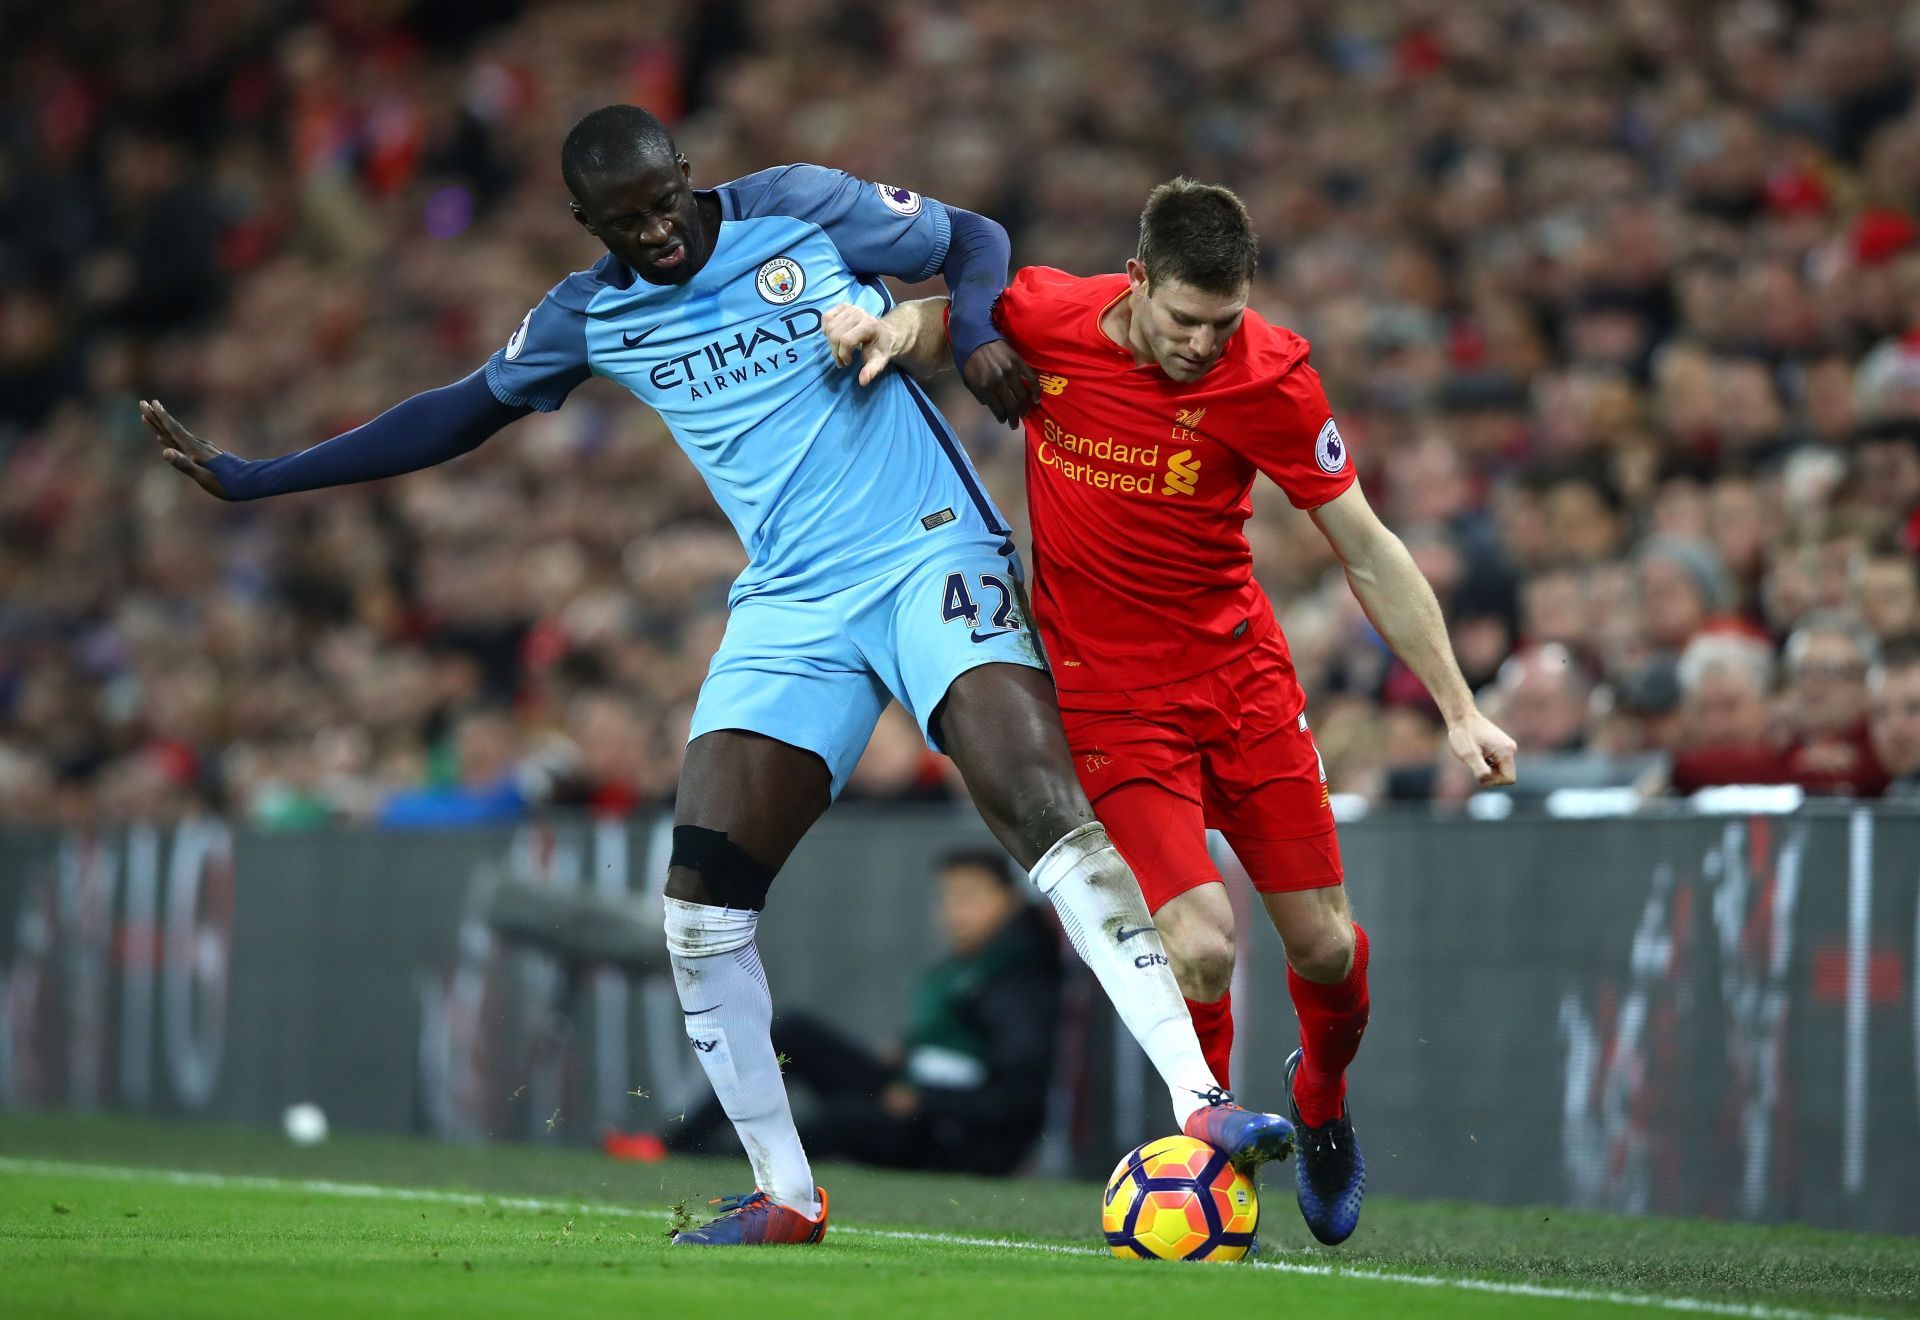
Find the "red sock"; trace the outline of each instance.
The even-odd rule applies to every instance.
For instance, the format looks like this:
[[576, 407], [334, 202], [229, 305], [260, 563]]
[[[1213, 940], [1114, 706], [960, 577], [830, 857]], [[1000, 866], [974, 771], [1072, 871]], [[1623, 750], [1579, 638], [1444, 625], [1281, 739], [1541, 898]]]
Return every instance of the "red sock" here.
[[1368, 1020], [1369, 1002], [1366, 974], [1370, 947], [1365, 931], [1356, 923], [1353, 962], [1346, 979], [1336, 984], [1320, 984], [1301, 977], [1289, 967], [1289, 987], [1299, 1021], [1304, 1056], [1294, 1079], [1294, 1098], [1303, 1121], [1317, 1127], [1338, 1117], [1344, 1104], [1346, 1070], [1355, 1055]]
[[1186, 1003], [1207, 1064], [1221, 1087], [1230, 1089], [1229, 1071], [1234, 1032], [1231, 1010], [1231, 991], [1215, 1002], [1205, 1003], [1187, 999]]

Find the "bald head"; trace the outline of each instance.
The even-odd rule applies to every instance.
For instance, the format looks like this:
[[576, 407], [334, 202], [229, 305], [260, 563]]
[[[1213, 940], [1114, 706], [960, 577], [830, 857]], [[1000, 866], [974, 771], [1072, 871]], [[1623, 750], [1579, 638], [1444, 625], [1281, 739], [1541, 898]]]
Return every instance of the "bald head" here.
[[602, 180], [628, 177], [641, 170], [673, 170], [679, 153], [665, 125], [650, 112], [638, 106], [615, 104], [595, 110], [576, 123], [563, 143], [561, 165], [564, 182], [575, 198], [585, 203], [589, 189]]

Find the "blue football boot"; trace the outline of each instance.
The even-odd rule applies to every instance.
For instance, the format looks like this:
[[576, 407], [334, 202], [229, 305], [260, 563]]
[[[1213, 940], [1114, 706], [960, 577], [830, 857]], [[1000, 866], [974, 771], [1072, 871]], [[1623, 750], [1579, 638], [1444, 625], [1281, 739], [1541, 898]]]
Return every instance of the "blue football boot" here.
[[1338, 1245], [1351, 1236], [1359, 1221], [1365, 1189], [1365, 1163], [1344, 1104], [1340, 1116], [1319, 1127], [1306, 1125], [1293, 1098], [1294, 1080], [1304, 1054], [1298, 1048], [1289, 1056], [1285, 1068], [1286, 1084], [1296, 1132], [1296, 1171], [1297, 1199], [1304, 1220], [1315, 1237], [1325, 1245]]
[[827, 1199], [824, 1189], [816, 1189], [821, 1204], [818, 1216], [812, 1219], [773, 1201], [761, 1190], [747, 1195], [726, 1197], [713, 1202], [721, 1207], [721, 1215], [706, 1224], [673, 1233], [672, 1245], [723, 1246], [775, 1245], [807, 1245], [819, 1243], [823, 1238], [827, 1222]]
[[1230, 1093], [1216, 1088], [1206, 1095], [1207, 1104], [1189, 1116], [1184, 1126], [1184, 1135], [1209, 1144], [1226, 1153], [1236, 1168], [1247, 1172], [1266, 1162], [1285, 1159], [1293, 1147], [1294, 1125], [1280, 1115], [1248, 1110], [1237, 1104]]

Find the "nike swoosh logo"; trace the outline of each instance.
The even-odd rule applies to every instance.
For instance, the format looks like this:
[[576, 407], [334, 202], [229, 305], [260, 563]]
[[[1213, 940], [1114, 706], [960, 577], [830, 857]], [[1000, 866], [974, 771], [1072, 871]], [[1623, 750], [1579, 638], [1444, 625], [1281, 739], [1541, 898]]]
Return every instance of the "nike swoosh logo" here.
[[695, 1010], [683, 1010], [683, 1016], [691, 1016], [710, 1011], [713, 1011], [724, 1006], [722, 1003]]
[[630, 349], [638, 346], [660, 329], [661, 325], [655, 325], [636, 335], [621, 334], [624, 346]]
[[1157, 928], [1149, 924], [1149, 926], [1130, 929], [1118, 929], [1115, 933], [1115, 939], [1117, 943], [1123, 943], [1140, 934], [1154, 932]]
[[976, 630], [971, 633], [971, 641], [977, 643], [997, 637], [1011, 634], [1016, 629], [1003, 629], [998, 631], [984, 632]]

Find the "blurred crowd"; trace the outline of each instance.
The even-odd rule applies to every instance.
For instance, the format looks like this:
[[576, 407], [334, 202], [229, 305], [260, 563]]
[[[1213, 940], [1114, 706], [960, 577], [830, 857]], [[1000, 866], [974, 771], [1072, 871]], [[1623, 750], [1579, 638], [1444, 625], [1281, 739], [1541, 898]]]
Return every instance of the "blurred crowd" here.
[[[556, 158], [567, 127], [595, 105], [632, 100], [668, 119], [701, 184], [800, 159], [911, 187], [1002, 220], [1021, 263], [1117, 270], [1149, 186], [1179, 172], [1239, 189], [1264, 239], [1255, 306], [1308, 336], [1369, 494], [1433, 581], [1482, 704], [1517, 736], [1531, 787], [1634, 785], [1650, 793], [1759, 781], [1862, 796], [1920, 792], [1920, 10], [1876, 0], [1356, 2], [653, 0], [652, 4], [407, 0], [88, 0], [10, 5], [0, 60], [0, 821], [75, 821], [219, 808], [267, 826], [502, 820], [549, 803], [623, 813], [670, 797], [691, 707], [744, 554], [687, 463], [651, 414], [599, 380], [455, 463], [388, 483], [223, 506], [159, 463], [133, 401], [156, 396], [213, 443], [253, 458], [305, 446], [478, 367], [546, 288], [599, 253], [568, 216]], [[1264, 489], [1249, 527], [1261, 575], [1293, 645], [1334, 789], [1376, 801], [1464, 798], [1431, 703], [1370, 629], [1312, 524]], [[958, 790], [899, 710], [889, 712], [854, 781], [856, 797], [940, 797]], [[1019, 517], [1021, 450], [949, 377], [940, 396], [1004, 508]]]

